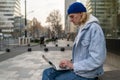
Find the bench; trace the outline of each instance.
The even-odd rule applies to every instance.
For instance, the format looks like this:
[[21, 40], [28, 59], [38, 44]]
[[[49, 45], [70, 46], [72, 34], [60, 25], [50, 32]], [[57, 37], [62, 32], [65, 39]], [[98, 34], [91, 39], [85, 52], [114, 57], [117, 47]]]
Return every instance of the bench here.
[[99, 77], [99, 79], [97, 80], [120, 80], [120, 70], [116, 70], [112, 71], [106, 71], [103, 76]]

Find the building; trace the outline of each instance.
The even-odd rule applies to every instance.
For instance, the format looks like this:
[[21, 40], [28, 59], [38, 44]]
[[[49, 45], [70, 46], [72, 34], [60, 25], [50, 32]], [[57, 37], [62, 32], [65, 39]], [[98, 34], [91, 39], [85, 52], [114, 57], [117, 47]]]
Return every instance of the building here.
[[119, 36], [118, 32], [119, 34], [120, 25], [118, 21], [119, 19], [120, 21], [120, 14], [119, 16], [120, 12], [120, 5], [119, 7], [120, 3], [120, 0], [88, 0], [86, 5], [87, 5], [88, 12], [92, 13], [92, 14], [98, 18], [100, 22], [100, 26], [101, 25], [107, 39], [108, 38], [118, 38]]
[[71, 28], [74, 28], [71, 26], [75, 26], [73, 24], [69, 22], [69, 19], [67, 15], [67, 10], [70, 4], [74, 2], [76, 2], [76, 0], [65, 0], [65, 30], [66, 32], [64, 33], [69, 33], [74, 31], [75, 30]]
[[120, 38], [120, 22], [119, 24], [120, 18], [120, 0], [118, 0], [118, 11], [117, 16], [117, 20], [118, 32], [117, 31], [118, 35], [118, 38]]
[[25, 18], [24, 18], [21, 16], [18, 16], [14, 17], [14, 29], [13, 27], [14, 31], [12, 35], [15, 39], [16, 38], [23, 36], [21, 35], [24, 35], [24, 30], [25, 22]]
[[87, 0], [86, 3], [86, 8], [88, 13], [92, 13], [93, 11], [91, 3], [91, 0]]
[[1, 33], [3, 33], [5, 35], [12, 35], [10, 34], [14, 32], [14, 18], [21, 15], [20, 11], [21, 13], [20, 8], [20, 0], [0, 0], [0, 29]]

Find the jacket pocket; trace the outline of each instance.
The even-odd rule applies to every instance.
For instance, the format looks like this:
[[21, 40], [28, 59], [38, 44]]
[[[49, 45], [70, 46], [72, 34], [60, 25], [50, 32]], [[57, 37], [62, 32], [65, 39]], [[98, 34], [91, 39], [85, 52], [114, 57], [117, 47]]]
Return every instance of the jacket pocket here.
[[81, 42], [82, 46], [86, 47], [89, 46], [90, 42], [90, 40], [85, 40], [84, 38]]

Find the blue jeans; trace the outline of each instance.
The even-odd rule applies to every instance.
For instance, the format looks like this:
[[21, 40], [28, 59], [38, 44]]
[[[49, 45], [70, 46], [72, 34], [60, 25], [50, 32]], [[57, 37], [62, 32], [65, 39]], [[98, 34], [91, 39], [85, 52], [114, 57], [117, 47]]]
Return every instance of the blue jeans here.
[[86, 78], [76, 75], [73, 71], [69, 70], [56, 70], [53, 68], [47, 68], [49, 69], [45, 69], [43, 72], [42, 80], [97, 80], [97, 78]]

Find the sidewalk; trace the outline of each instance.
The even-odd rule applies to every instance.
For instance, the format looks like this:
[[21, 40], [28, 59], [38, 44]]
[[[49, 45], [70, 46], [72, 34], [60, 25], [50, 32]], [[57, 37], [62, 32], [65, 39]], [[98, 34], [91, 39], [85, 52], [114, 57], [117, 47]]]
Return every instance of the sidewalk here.
[[[12, 58], [5, 60], [1, 62], [0, 63], [0, 80], [41, 80], [42, 72], [45, 68], [50, 67], [50, 65], [43, 60], [41, 56], [43, 54], [56, 64], [58, 63], [60, 59], [65, 58], [71, 59], [71, 50], [66, 50], [63, 52], [59, 51], [61, 50], [57, 51], [53, 51], [49, 50], [48, 52], [40, 51], [35, 51], [22, 53], [21, 55], [18, 55]], [[67, 44], [71, 44], [69, 45], [72, 46], [72, 42], [65, 42], [61, 40], [57, 43], [59, 47], [62, 46], [60, 47], [64, 46], [63, 47], [65, 46], [66, 48]], [[55, 47], [55, 44], [51, 43], [47, 44], [47, 47]], [[9, 53], [4, 53], [7, 54], [11, 54]]]
[[[20, 55], [18, 55], [12, 58], [10, 58], [1, 62], [0, 63], [0, 80], [41, 80], [42, 72], [42, 71], [46, 68], [51, 66], [43, 60], [41, 56], [43, 54], [53, 62], [53, 63], [58, 64], [60, 60], [64, 58], [69, 59], [71, 59], [72, 51], [70, 50], [65, 50], [64, 52], [58, 51], [53, 51], [49, 50], [48, 52], [40, 51], [25, 52]], [[58, 43], [59, 46], [67, 46], [65, 45], [70, 44], [70, 46], [72, 46], [73, 42], [64, 40], [59, 40]], [[105, 71], [119, 70], [117, 68], [111, 65], [107, 64], [105, 64], [104, 67]], [[52, 43], [50, 43], [46, 45], [49, 47], [54, 46], [56, 46]], [[103, 79], [106, 80], [108, 79]], [[112, 78], [111, 80], [113, 80]]]
[[57, 64], [61, 58], [67, 58], [72, 59], [70, 58], [71, 52], [72, 51], [67, 51], [63, 52], [59, 51], [51, 51], [46, 53], [41, 51], [35, 51], [31, 52], [25, 52], [24, 54], [17, 56], [13, 58], [11, 58], [7, 60], [0, 63], [0, 80], [41, 80], [41, 77], [43, 69], [48, 68], [46, 67], [50, 67], [48, 63], [47, 63], [42, 59], [41, 54], [45, 54], [47, 58], [48, 57], [52, 62], [53, 60], [53, 63]]

